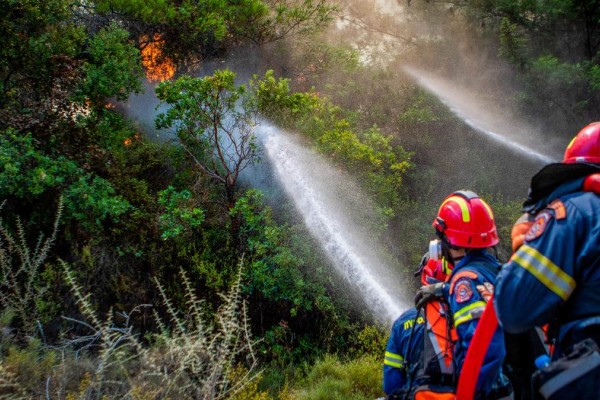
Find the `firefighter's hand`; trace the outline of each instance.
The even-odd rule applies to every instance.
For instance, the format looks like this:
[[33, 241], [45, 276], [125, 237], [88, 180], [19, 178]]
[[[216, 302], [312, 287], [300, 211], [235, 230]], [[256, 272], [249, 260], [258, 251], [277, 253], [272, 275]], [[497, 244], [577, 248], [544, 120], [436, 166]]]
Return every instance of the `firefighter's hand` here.
[[525, 212], [517, 221], [513, 226], [511, 233], [512, 251], [516, 252], [521, 245], [523, 244], [525, 236], [533, 224], [534, 220], [533, 216]]
[[426, 303], [439, 299], [443, 298], [444, 287], [445, 283], [439, 281], [439, 283], [423, 286], [418, 290], [416, 294], [414, 299], [415, 305], [417, 309], [424, 307]]

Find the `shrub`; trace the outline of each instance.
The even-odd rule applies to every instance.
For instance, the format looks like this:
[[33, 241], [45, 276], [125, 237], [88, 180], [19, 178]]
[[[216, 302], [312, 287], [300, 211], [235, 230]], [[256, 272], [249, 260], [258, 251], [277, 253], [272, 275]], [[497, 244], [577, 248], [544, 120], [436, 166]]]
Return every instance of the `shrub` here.
[[372, 399], [382, 395], [382, 361], [376, 357], [366, 355], [350, 361], [343, 361], [334, 355], [330, 355], [315, 364], [309, 372], [306, 378], [300, 385], [302, 387], [284, 390], [282, 398], [300, 400], [353, 400]]

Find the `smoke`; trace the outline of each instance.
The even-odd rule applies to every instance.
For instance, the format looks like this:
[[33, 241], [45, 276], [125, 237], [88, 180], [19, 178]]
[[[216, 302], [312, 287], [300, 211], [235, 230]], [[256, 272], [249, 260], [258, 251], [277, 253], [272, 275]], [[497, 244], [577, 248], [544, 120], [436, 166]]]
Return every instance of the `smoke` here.
[[[340, 0], [343, 24], [338, 24], [328, 33], [339, 43], [348, 43], [360, 52], [362, 61], [392, 71], [402, 71], [404, 66], [408, 65], [422, 72], [453, 83], [454, 92], [477, 93], [486, 95], [485, 108], [497, 116], [490, 131], [500, 132], [499, 127], [527, 125], [529, 129], [517, 130], [515, 134], [523, 132], [525, 137], [533, 134], [532, 146], [537, 146], [542, 142], [551, 141], [541, 153], [561, 153], [573, 134], [579, 129], [566, 133], [564, 125], [552, 125], [549, 120], [560, 120], [560, 110], [556, 109], [553, 116], [533, 114], [523, 100], [523, 82], [516, 78], [521, 74], [515, 67], [499, 56], [498, 38], [485, 27], [486, 21], [467, 17], [465, 9], [448, 2], [432, 2], [420, 0]], [[542, 137], [541, 141], [534, 141]]]
[[133, 94], [124, 102], [115, 102], [116, 109], [128, 118], [138, 130], [144, 133], [151, 140], [163, 142], [173, 140], [175, 137], [174, 131], [166, 129], [157, 129], [155, 123], [155, 119], [158, 114], [166, 112], [168, 106], [161, 105], [154, 91], [156, 84], [145, 80], [143, 83], [143, 92], [138, 94]]

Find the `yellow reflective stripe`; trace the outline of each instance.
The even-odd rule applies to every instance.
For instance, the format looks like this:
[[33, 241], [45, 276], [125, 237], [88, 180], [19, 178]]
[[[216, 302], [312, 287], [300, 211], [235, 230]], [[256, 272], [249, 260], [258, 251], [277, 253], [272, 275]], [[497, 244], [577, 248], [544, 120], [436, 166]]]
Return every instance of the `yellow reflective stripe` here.
[[477, 301], [465, 307], [464, 307], [458, 311], [453, 315], [455, 327], [474, 318], [474, 314], [477, 312], [482, 312], [487, 304], [483, 301]]
[[574, 143], [577, 136], [573, 137], [571, 141], [569, 143], [567, 147], [567, 150], [570, 149], [573, 144]]
[[489, 216], [493, 221], [494, 217], [491, 207], [486, 203], [487, 202], [481, 201], [481, 202], [485, 208], [488, 212]]
[[444, 258], [442, 258], [442, 269], [444, 273], [444, 274], [449, 275], [452, 271], [452, 270], [449, 265], [446, 259]]
[[521, 246], [517, 252], [513, 255], [512, 260], [536, 277], [542, 283], [554, 293], [566, 301], [575, 288], [576, 284], [573, 278], [565, 272], [548, 258], [534, 248], [526, 244]]
[[398, 368], [402, 368], [403, 366], [403, 357], [394, 353], [392, 353], [387, 351], [385, 352], [384, 365], [390, 366]]
[[[452, 201], [458, 204], [461, 210], [463, 223], [464, 222], [470, 222], [470, 216], [468, 204], [466, 200], [462, 197], [458, 196], [450, 196], [440, 207], [440, 211], [448, 202]], [[438, 213], [439, 215], [439, 210]]]

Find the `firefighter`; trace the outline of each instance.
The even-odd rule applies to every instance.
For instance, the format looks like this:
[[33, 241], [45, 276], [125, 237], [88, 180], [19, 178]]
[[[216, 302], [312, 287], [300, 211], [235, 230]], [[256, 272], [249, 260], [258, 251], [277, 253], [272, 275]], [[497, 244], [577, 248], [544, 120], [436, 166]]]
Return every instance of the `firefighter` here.
[[[594, 122], [583, 128], [573, 139], [566, 149], [562, 162], [550, 164], [544, 167], [532, 178], [528, 197], [523, 206], [524, 214], [515, 225], [512, 233], [514, 253], [499, 275], [496, 287], [495, 305], [499, 322], [507, 332], [522, 332], [534, 326], [550, 325], [548, 334], [555, 339], [554, 360], [570, 352], [586, 339], [593, 339], [592, 347], [600, 342], [600, 122]], [[597, 374], [585, 374], [592, 380], [592, 398], [600, 393], [600, 382]], [[572, 385], [575, 390], [568, 390], [569, 398], [585, 398], [585, 394], [578, 393], [576, 388], [586, 388], [584, 381]]]
[[[439, 393], [448, 392], [452, 397], [456, 380], [452, 356], [452, 337], [450, 331], [450, 326], [447, 322], [447, 305], [441, 302], [431, 302], [425, 309], [419, 310], [412, 308], [405, 312], [394, 322], [386, 348], [383, 370], [383, 389], [389, 399], [420, 399], [418, 392], [422, 395], [427, 391], [435, 390]], [[427, 285], [445, 281], [451, 271], [452, 265], [443, 259], [438, 259], [437, 253], [430, 257], [431, 251], [422, 258], [420, 266], [415, 275], [421, 277], [421, 284]], [[436, 241], [432, 241], [434, 247]]]
[[[459, 374], [476, 327], [485, 307], [493, 292], [493, 285], [501, 265], [497, 259], [490, 251], [498, 242], [498, 238], [492, 210], [478, 195], [470, 191], [457, 191], [444, 199], [432, 224], [440, 241], [443, 255], [455, 265], [447, 283], [440, 283], [421, 287], [414, 298], [417, 309], [433, 299], [443, 298], [447, 302], [458, 338], [454, 353], [454, 358]], [[475, 399], [495, 399], [512, 398], [512, 389], [509, 381], [502, 373], [502, 364], [506, 354], [503, 331], [499, 328], [494, 331], [492, 340], [485, 355], [475, 388]]]

